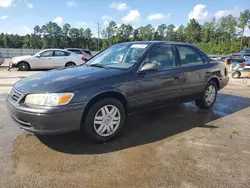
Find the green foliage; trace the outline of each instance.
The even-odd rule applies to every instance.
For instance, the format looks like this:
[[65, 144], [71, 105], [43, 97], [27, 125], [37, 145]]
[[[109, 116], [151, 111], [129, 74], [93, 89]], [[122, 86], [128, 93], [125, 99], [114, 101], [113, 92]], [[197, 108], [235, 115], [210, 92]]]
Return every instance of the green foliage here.
[[218, 20], [212, 20], [201, 25], [199, 22], [194, 19], [190, 20], [185, 28], [182, 24], [177, 28], [172, 24], [168, 25], [162, 24], [155, 28], [150, 24], [134, 29], [131, 25], [123, 24], [119, 26], [113, 21], [110, 22], [107, 27], [102, 29], [101, 34], [100, 45], [98, 48], [98, 39], [93, 36], [91, 29], [87, 28], [72, 28], [70, 24], [66, 23], [61, 27], [53, 22], [49, 22], [41, 26], [35, 26], [33, 33], [23, 36], [0, 33], [0, 47], [9, 48], [34, 48], [38, 49], [43, 48], [65, 48], [69, 47], [82, 48], [86, 48], [92, 50], [104, 49], [114, 44], [123, 42], [134, 41], [165, 40], [193, 43], [204, 51], [209, 54], [228, 54], [233, 52], [237, 52], [246, 47], [250, 47], [250, 37], [243, 36], [246, 27], [250, 28], [250, 12], [247, 8], [245, 11], [241, 12], [239, 18], [234, 17], [230, 15], [223, 17]]

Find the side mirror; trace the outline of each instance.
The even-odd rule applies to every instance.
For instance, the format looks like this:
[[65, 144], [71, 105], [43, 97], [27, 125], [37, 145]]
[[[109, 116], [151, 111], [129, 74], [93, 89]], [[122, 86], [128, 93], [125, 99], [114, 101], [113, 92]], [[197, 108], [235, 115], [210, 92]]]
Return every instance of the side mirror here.
[[154, 63], [147, 63], [145, 64], [141, 67], [141, 68], [139, 72], [141, 73], [151, 71], [158, 71], [159, 69], [159, 68], [158, 64]]
[[38, 58], [40, 58], [42, 56], [39, 54], [35, 56]]

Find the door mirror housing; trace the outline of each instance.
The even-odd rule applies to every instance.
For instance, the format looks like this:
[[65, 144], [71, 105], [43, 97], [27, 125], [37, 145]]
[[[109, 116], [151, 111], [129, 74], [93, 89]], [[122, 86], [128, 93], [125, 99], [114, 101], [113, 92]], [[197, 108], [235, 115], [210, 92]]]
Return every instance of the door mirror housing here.
[[148, 63], [144, 64], [141, 68], [139, 72], [141, 73], [153, 71], [158, 71], [159, 69], [159, 65], [155, 63]]
[[35, 56], [38, 58], [40, 58], [42, 56], [39, 54]]

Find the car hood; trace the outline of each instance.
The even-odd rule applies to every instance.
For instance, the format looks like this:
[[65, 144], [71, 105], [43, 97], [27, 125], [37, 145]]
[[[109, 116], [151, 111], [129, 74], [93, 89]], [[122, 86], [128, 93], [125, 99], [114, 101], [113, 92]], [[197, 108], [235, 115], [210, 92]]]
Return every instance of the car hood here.
[[13, 87], [24, 94], [33, 93], [46, 93], [63, 92], [67, 92], [72, 91], [73, 88], [78, 87], [83, 87], [87, 85], [90, 81], [94, 81], [98, 80], [98, 83], [101, 83], [102, 80], [106, 78], [121, 74], [124, 70], [99, 68], [87, 67], [85, 64], [84, 66], [64, 68], [58, 69], [53, 70], [33, 75], [23, 79], [18, 82]]
[[12, 62], [17, 62], [23, 60], [28, 59], [32, 57], [31, 55], [25, 55], [23, 56], [19, 56], [12, 58]]

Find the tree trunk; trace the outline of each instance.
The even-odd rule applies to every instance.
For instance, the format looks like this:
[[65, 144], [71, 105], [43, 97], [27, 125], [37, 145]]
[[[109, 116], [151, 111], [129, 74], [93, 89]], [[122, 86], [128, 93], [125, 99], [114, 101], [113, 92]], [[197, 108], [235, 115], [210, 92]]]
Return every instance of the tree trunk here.
[[248, 48], [250, 48], [250, 38], [249, 36]]
[[242, 50], [242, 46], [244, 33], [244, 26], [242, 30], [241, 42], [240, 46], [240, 50]]

